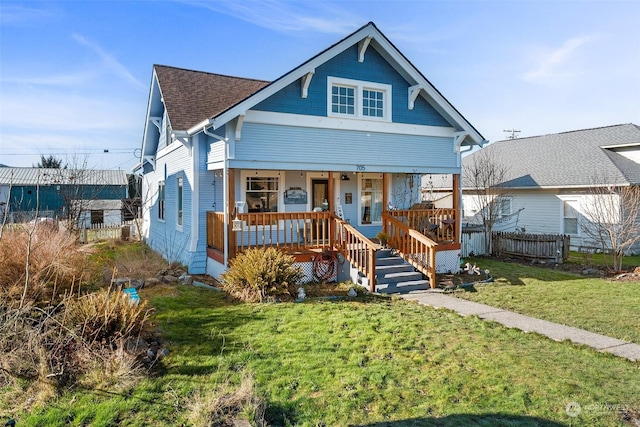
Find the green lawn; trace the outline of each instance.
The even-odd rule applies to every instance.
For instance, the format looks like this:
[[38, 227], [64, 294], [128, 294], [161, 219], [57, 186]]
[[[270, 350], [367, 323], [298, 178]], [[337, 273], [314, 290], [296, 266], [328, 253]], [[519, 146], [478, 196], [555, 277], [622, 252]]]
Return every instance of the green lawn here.
[[[402, 426], [406, 425], [469, 426], [564, 426], [575, 425], [624, 426], [616, 408], [640, 412], [640, 365], [566, 342], [558, 343], [535, 334], [527, 334], [484, 321], [391, 298], [369, 297], [338, 301], [319, 300], [296, 304], [233, 304], [221, 294], [197, 288], [180, 286], [140, 291], [143, 298], [150, 298], [157, 311], [156, 321], [172, 345], [161, 372], [127, 391], [95, 390], [64, 395], [45, 408], [34, 408], [18, 417], [18, 426], [108, 426], [187, 425], [188, 404], [198, 393], [205, 393], [228, 378], [236, 382], [243, 371], [252, 373], [266, 404], [266, 416], [272, 425], [331, 426]], [[578, 402], [583, 409], [577, 418], [568, 417], [565, 408], [569, 402]]]
[[[476, 286], [477, 292], [455, 291], [455, 296], [555, 322], [585, 329], [594, 332], [640, 344], [640, 282], [622, 282], [584, 276], [552, 269], [478, 258], [469, 261], [477, 264], [482, 270], [489, 269], [496, 280], [493, 284]], [[471, 275], [469, 281], [475, 280]]]

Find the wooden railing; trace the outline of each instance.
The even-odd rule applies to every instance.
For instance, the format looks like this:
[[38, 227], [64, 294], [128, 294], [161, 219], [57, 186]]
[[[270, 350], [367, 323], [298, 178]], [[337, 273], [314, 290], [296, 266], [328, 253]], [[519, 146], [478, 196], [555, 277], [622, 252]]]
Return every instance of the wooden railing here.
[[456, 234], [456, 209], [442, 208], [440, 209], [421, 209], [399, 210], [393, 210], [386, 212], [393, 218], [411, 228], [438, 242], [458, 242], [458, 237]]
[[389, 236], [388, 243], [410, 264], [423, 274], [428, 277], [432, 289], [436, 287], [435, 257], [438, 244], [428, 237], [391, 215], [391, 212], [383, 212], [382, 217], [385, 229]]
[[215, 249], [222, 252], [224, 251], [224, 213], [220, 212], [207, 211], [207, 246]]
[[368, 279], [369, 289], [371, 292], [375, 292], [376, 280], [375, 276], [376, 262], [376, 253], [379, 248], [377, 244], [374, 243], [362, 234], [350, 224], [334, 216], [335, 230], [335, 248], [355, 267]]
[[330, 231], [332, 216], [331, 212], [295, 212], [269, 213], [248, 213], [238, 214], [238, 218], [242, 221], [241, 230], [236, 232], [236, 242], [238, 250], [242, 251], [250, 247], [262, 247], [273, 246], [291, 250], [314, 249], [329, 249], [333, 247], [332, 235]]
[[[246, 213], [238, 214], [237, 218], [241, 220], [241, 230], [229, 233], [231, 240], [235, 234], [235, 242], [238, 253], [252, 247], [261, 247], [274, 246], [289, 251], [316, 250], [314, 251], [337, 250], [368, 279], [370, 291], [375, 291], [375, 256], [379, 247], [348, 223], [340, 219], [330, 212], [287, 212], [283, 213]], [[224, 214], [220, 212], [207, 212], [207, 245], [220, 251], [224, 251]], [[230, 250], [231, 255], [236, 251]]]

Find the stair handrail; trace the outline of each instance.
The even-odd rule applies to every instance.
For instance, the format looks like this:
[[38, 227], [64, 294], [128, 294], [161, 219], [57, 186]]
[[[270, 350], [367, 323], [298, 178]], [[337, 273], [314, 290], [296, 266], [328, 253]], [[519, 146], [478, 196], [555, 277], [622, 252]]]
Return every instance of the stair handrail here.
[[361, 272], [368, 279], [369, 289], [371, 292], [375, 292], [376, 280], [375, 274], [376, 262], [376, 254], [379, 249], [378, 245], [365, 236], [349, 223], [333, 214], [333, 221], [335, 225], [334, 246], [345, 258], [351, 264]]
[[384, 228], [389, 236], [388, 244], [393, 247], [404, 260], [423, 274], [429, 279], [430, 287], [435, 289], [436, 285], [435, 256], [437, 249], [438, 243], [416, 230], [396, 219], [391, 215], [383, 211], [382, 216]]

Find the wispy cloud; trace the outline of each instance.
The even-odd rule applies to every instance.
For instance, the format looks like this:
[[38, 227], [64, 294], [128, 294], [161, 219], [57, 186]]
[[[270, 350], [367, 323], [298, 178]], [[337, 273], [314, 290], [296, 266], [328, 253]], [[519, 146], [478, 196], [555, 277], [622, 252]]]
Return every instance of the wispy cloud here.
[[136, 78], [133, 75], [129, 70], [112, 55], [105, 51], [102, 47], [95, 43], [91, 42], [81, 35], [74, 33], [73, 38], [79, 43], [89, 48], [100, 57], [101, 60], [106, 67], [123, 80], [131, 84], [140, 88], [146, 88], [146, 86]]
[[329, 6], [319, 2], [304, 2], [300, 3], [288, 1], [274, 0], [232, 1], [218, 1], [184, 0], [182, 3], [207, 9], [216, 12], [225, 14], [246, 22], [266, 28], [282, 32], [295, 32], [299, 31], [328, 33], [333, 34], [345, 34], [355, 30], [362, 24], [361, 19], [346, 10], [339, 8], [339, 3], [333, 3]]
[[24, 76], [18, 76], [0, 77], [0, 81], [7, 83], [13, 83], [21, 85], [34, 86], [53, 86], [76, 87], [91, 80], [96, 77], [97, 73], [95, 72], [83, 72], [81, 73], [74, 73], [32, 77]]
[[0, 14], [0, 25], [14, 25], [33, 22], [34, 21], [51, 16], [51, 12], [47, 10], [15, 4], [3, 4], [1, 13]]
[[575, 68], [570, 66], [570, 62], [575, 56], [578, 50], [598, 37], [594, 35], [589, 35], [585, 36], [571, 38], [567, 40], [558, 48], [550, 50], [545, 49], [537, 55], [536, 60], [537, 64], [532, 70], [523, 74], [522, 78], [526, 81], [534, 83], [547, 83], [559, 80], [563, 80], [576, 74]]

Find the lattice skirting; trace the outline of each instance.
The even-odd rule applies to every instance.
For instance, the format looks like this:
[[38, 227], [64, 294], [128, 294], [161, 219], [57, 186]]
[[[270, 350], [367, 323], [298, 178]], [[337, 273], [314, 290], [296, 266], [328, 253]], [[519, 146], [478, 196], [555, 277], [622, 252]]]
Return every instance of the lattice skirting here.
[[446, 273], [457, 273], [460, 269], [460, 249], [456, 250], [440, 251], [436, 252], [436, 272], [441, 274]]

